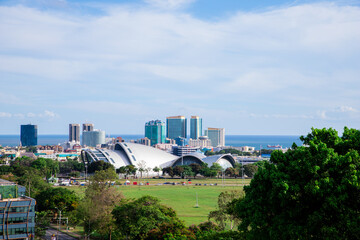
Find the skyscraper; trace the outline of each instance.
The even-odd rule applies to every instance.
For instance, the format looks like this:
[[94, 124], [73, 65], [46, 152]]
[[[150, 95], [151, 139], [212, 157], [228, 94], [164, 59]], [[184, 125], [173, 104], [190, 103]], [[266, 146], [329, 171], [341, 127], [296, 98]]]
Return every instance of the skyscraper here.
[[194, 140], [199, 138], [201, 136], [202, 132], [202, 118], [201, 118], [197, 116], [191, 116], [190, 123], [190, 138]]
[[22, 146], [36, 146], [37, 144], [37, 129], [38, 129], [37, 125], [34, 125], [28, 124], [26, 125], [21, 125], [21, 138], [20, 136]]
[[163, 123], [159, 120], [154, 120], [156, 121], [150, 121], [145, 124], [145, 137], [151, 140], [151, 145], [154, 145], [160, 143], [165, 143], [165, 123]]
[[95, 130], [91, 131], [84, 131], [82, 137], [82, 145], [85, 146], [95, 147], [98, 145], [105, 144], [105, 131], [98, 130]]
[[84, 122], [82, 131], [93, 131], [94, 127], [95, 126], [91, 123], [85, 123]]
[[220, 147], [225, 146], [225, 129], [223, 128], [207, 128], [209, 129], [205, 130], [205, 134], [211, 141], [213, 147]]
[[78, 124], [69, 124], [69, 139], [70, 143], [72, 141], [80, 142], [80, 125]]
[[188, 138], [187, 137], [187, 119], [183, 116], [173, 116], [171, 117], [167, 117], [167, 138], [174, 139], [178, 137]]

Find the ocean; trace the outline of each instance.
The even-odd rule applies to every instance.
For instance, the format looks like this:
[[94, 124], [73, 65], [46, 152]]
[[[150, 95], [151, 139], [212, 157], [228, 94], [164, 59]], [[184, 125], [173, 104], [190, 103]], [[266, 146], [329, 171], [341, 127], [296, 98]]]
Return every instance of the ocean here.
[[[298, 145], [303, 145], [298, 136], [278, 135], [225, 135], [225, 142], [226, 146], [232, 146], [237, 147], [244, 146], [248, 146], [255, 147], [258, 151], [260, 148], [264, 149], [268, 149], [267, 145], [279, 145], [285, 148], [290, 148], [294, 142]], [[54, 145], [68, 141], [68, 135], [38, 135], [38, 145]], [[20, 135], [0, 135], [0, 146], [15, 146], [19, 145], [20, 139]], [[139, 139], [145, 137], [142, 135], [123, 135], [120, 134], [116, 135], [110, 135], [110, 137], [122, 137], [126, 141], [134, 140]]]

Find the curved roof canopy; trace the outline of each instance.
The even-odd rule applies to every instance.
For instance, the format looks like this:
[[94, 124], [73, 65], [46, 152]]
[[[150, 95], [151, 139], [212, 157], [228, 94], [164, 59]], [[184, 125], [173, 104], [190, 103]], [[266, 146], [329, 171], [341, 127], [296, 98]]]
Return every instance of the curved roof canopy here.
[[206, 162], [210, 168], [213, 163], [217, 163], [225, 169], [229, 167], [234, 167], [235, 161], [231, 154], [216, 155], [208, 157], [199, 153], [194, 153], [180, 157], [166, 152], [162, 150], [144, 145], [133, 143], [116, 143], [114, 150], [102, 149], [89, 149], [83, 150], [83, 159], [88, 162], [98, 161], [102, 160], [112, 164], [117, 169], [123, 166], [129, 165], [133, 165], [137, 167], [150, 168], [161, 167], [161, 168], [180, 165], [189, 165], [193, 163], [201, 164]]

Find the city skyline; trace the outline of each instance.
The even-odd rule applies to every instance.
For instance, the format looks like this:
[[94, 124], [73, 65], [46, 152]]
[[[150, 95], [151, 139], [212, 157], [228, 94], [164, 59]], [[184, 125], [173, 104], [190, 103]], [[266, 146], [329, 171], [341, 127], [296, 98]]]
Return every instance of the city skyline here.
[[222, 127], [230, 135], [305, 135], [312, 128], [333, 127], [341, 133], [344, 126], [359, 129], [360, 125], [360, 60], [360, 1], [261, 1], [170, 0], [72, 1], [0, 1], [0, 80], [2, 87], [0, 91], [0, 135], [21, 133], [18, 126], [31, 123], [38, 126], [38, 134], [67, 134], [69, 123], [92, 123], [110, 134], [142, 134], [145, 122], [155, 118], [166, 122], [166, 116], [200, 116], [205, 121], [203, 127]]

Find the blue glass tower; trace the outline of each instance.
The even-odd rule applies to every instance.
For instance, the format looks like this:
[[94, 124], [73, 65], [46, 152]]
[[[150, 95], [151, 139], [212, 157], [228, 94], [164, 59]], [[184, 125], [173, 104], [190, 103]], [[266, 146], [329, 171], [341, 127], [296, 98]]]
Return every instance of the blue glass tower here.
[[154, 145], [160, 143], [165, 143], [165, 123], [163, 123], [159, 120], [154, 120], [156, 121], [150, 121], [145, 124], [145, 137], [146, 137], [151, 140], [151, 145]]
[[190, 120], [190, 138], [195, 140], [199, 138], [201, 136], [202, 132], [202, 118], [201, 118], [197, 116], [192, 116]]
[[37, 125], [33, 125], [29, 124], [27, 125], [21, 125], [21, 132], [20, 137], [22, 146], [36, 146], [37, 144], [37, 129], [38, 129]]
[[175, 116], [171, 117], [167, 117], [167, 138], [174, 139], [178, 137], [187, 138], [186, 133], [187, 135], [187, 119], [183, 116]]

